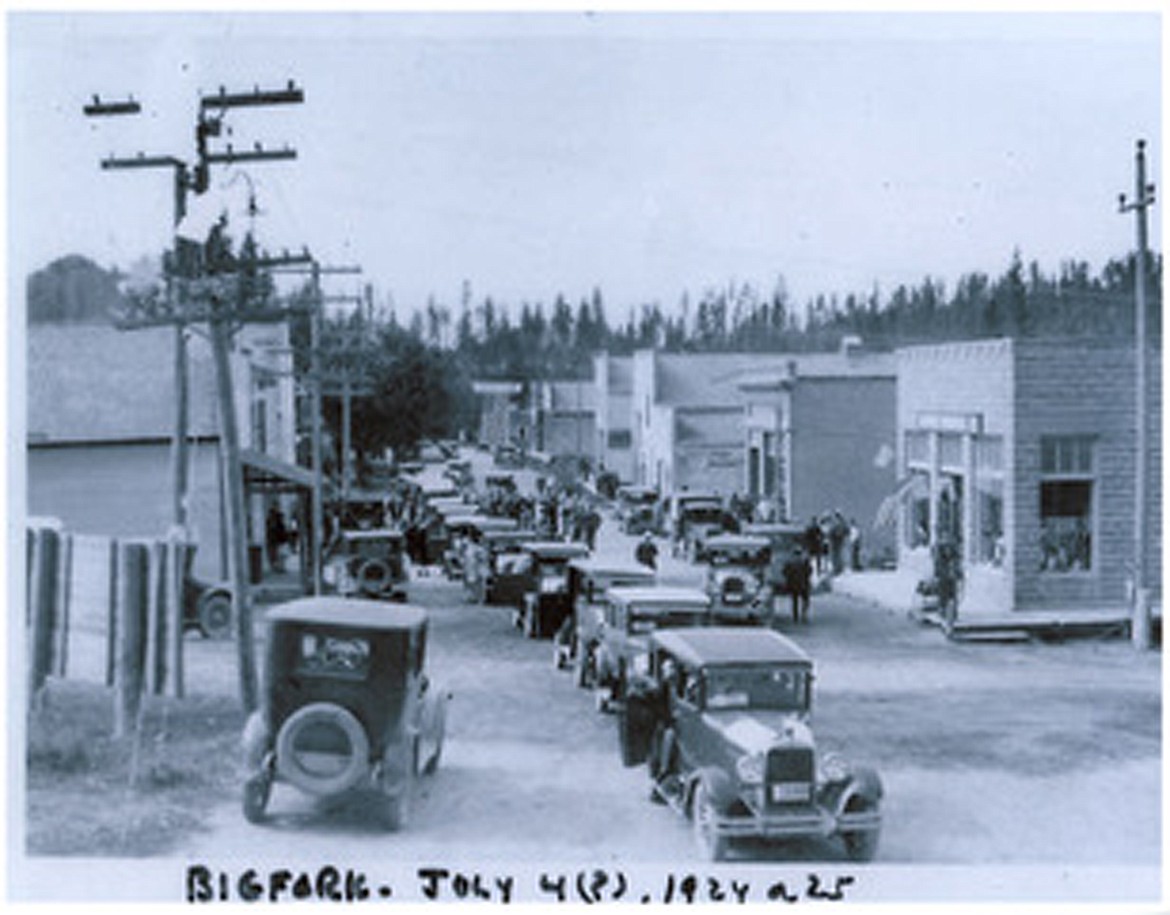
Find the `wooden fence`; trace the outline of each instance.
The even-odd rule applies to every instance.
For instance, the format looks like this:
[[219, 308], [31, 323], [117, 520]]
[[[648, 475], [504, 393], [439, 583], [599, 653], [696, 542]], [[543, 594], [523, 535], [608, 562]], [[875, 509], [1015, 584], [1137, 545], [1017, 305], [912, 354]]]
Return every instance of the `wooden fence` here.
[[193, 546], [176, 534], [163, 539], [120, 539], [67, 533], [57, 519], [29, 519], [27, 529], [27, 566], [28, 702], [35, 709], [49, 676], [101, 683], [114, 688], [115, 734], [126, 734], [134, 727], [143, 694], [183, 696], [183, 648], [184, 584], [193, 555]]

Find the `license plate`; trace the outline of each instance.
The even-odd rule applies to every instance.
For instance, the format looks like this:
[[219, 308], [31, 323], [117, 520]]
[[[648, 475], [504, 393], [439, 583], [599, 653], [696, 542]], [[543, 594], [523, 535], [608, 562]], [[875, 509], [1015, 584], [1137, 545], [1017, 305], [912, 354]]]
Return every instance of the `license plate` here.
[[792, 802], [809, 800], [810, 794], [810, 786], [805, 783], [780, 783], [771, 786], [771, 798], [773, 802]]

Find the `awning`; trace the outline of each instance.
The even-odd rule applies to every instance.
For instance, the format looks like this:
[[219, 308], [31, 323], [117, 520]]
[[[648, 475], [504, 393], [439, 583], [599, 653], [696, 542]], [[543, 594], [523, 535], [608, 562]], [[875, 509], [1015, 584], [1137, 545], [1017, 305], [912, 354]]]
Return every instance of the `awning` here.
[[928, 481], [926, 475], [922, 473], [911, 473], [897, 483], [894, 492], [886, 496], [879, 505], [873, 526], [877, 529], [893, 524], [896, 518], [899, 507], [913, 496], [921, 497], [928, 494]]
[[306, 468], [286, 462], [252, 449], [241, 449], [240, 458], [243, 469], [245, 487], [273, 492], [294, 492], [300, 489], [312, 489], [314, 481], [313, 472]]

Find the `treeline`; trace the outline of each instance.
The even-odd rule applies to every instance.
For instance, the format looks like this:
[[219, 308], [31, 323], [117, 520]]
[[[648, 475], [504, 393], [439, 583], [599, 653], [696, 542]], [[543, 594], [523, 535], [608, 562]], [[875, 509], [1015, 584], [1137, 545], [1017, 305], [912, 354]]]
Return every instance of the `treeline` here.
[[[541, 303], [523, 303], [516, 313], [488, 297], [475, 306], [466, 283], [459, 307], [452, 308], [432, 300], [408, 322], [407, 331], [433, 347], [456, 352], [478, 377], [534, 379], [590, 376], [591, 354], [602, 349], [619, 355], [650, 346], [673, 352], [747, 351], [809, 351], [835, 348], [845, 335], [859, 335], [869, 347], [889, 349], [913, 343], [1006, 336], [1132, 337], [1134, 325], [1134, 261], [1113, 260], [1095, 275], [1086, 262], [1067, 261], [1056, 274], [1045, 274], [1035, 261], [1025, 264], [1017, 252], [1000, 277], [977, 272], [964, 275], [949, 292], [942, 282], [928, 277], [916, 286], [899, 286], [884, 296], [876, 289], [864, 294], [818, 295], [799, 309], [789, 298], [782, 281], [766, 293], [747, 283], [709, 289], [694, 301], [685, 295], [674, 309], [664, 310], [657, 302], [630, 309], [622, 322], [609, 323], [600, 289], [574, 304], [559, 295], [548, 309]], [[1161, 256], [1152, 257], [1147, 281], [1150, 340], [1161, 340]]]

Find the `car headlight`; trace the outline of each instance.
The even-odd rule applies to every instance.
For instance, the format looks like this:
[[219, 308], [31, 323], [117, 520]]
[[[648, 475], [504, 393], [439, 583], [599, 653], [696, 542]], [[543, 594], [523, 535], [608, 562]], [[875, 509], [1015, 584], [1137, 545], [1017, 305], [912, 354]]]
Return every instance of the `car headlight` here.
[[736, 763], [737, 776], [742, 783], [752, 785], [759, 784], [763, 782], [765, 763], [765, 758], [763, 754], [757, 753], [742, 757]]
[[641, 653], [633, 656], [631, 666], [634, 673], [643, 675], [649, 673], [649, 654]]
[[822, 780], [826, 782], [837, 782], [846, 780], [850, 777], [851, 771], [848, 761], [838, 753], [827, 753], [822, 757], [820, 766], [821, 770]]

